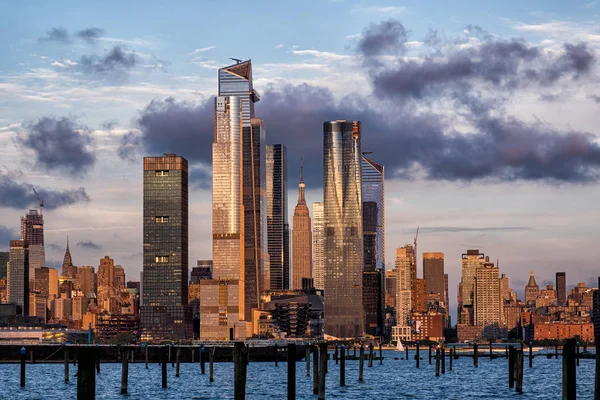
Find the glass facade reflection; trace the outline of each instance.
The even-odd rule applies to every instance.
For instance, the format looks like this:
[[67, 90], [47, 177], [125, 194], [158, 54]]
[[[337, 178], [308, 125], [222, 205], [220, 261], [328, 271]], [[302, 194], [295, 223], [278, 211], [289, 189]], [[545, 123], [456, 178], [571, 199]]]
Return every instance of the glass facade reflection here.
[[171, 154], [161, 157], [144, 157], [144, 164], [143, 271], [143, 306], [141, 310], [141, 321], [144, 332], [144, 340], [192, 338], [191, 316], [188, 304], [188, 163], [185, 158]]
[[267, 206], [268, 248], [270, 262], [270, 290], [282, 290], [289, 289], [290, 256], [289, 251], [289, 231], [287, 201], [287, 148], [282, 144], [266, 145], [266, 184]]
[[361, 144], [361, 122], [348, 120], [324, 122], [323, 162], [324, 166], [324, 209], [325, 241], [324, 250], [325, 264], [324, 283], [325, 305], [325, 333], [337, 337], [360, 337], [364, 332], [364, 313], [362, 301], [363, 245], [362, 213], [361, 160], [362, 153]]
[[323, 202], [315, 202], [313, 205], [313, 216], [312, 220], [313, 224], [313, 265], [314, 287], [318, 290], [324, 290], [324, 231], [324, 206]]

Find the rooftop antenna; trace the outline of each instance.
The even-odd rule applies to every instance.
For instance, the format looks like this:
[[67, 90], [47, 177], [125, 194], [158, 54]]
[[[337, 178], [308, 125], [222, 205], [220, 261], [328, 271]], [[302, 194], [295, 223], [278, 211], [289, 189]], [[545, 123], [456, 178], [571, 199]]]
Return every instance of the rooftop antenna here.
[[36, 190], [32, 186], [33, 191], [35, 194], [39, 202], [40, 210], [40, 215], [43, 215], [43, 208], [44, 204], [42, 199], [40, 197]]
[[229, 58], [232, 60], [236, 62], [236, 64], [238, 64], [242, 62], [242, 61], [241, 59], [233, 58]]

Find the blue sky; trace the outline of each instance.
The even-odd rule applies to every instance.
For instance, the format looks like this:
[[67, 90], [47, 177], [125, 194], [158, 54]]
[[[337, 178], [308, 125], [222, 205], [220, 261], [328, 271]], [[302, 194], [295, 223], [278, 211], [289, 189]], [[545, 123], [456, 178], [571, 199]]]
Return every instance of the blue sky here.
[[[141, 155], [162, 153], [160, 131], [179, 142], [199, 178], [190, 195], [190, 260], [210, 258], [210, 172], [206, 139], [213, 126], [208, 103], [216, 91], [216, 69], [230, 63], [229, 57], [253, 60], [255, 88], [264, 96], [255, 111], [266, 120], [268, 138], [286, 143], [290, 157], [290, 211], [295, 205], [299, 157], [308, 160], [308, 201], [320, 201], [319, 154], [320, 125], [324, 119], [363, 118], [364, 146], [388, 166], [386, 186], [387, 236], [387, 266], [392, 267], [395, 248], [411, 242], [416, 228], [420, 224], [419, 251], [444, 251], [453, 304], [460, 275], [460, 253], [475, 246], [496, 259], [519, 293], [533, 268], [540, 283], [551, 280], [555, 271], [566, 270], [569, 285], [598, 276], [598, 169], [597, 148], [599, 95], [596, 59], [600, 45], [599, 2], [531, 1], [526, 2], [338, 1], [291, 2], [262, 1], [130, 2], [3, 2], [0, 68], [0, 183], [17, 189], [34, 185], [46, 190], [48, 207], [45, 211], [49, 262], [54, 265], [61, 259], [67, 234], [71, 237], [75, 264], [94, 265], [107, 253], [124, 266], [129, 278], [136, 279], [141, 268]], [[19, 216], [36, 203], [27, 193], [3, 186], [0, 205], [0, 248], [18, 229]], [[488, 64], [486, 51], [512, 43], [516, 38], [520, 50], [513, 64], [499, 57]], [[466, 58], [476, 67], [457, 78], [444, 73], [427, 82], [431, 74], [459, 64]], [[545, 156], [536, 164], [520, 153], [530, 149]], [[129, 133], [133, 150], [124, 157], [118, 156]], [[45, 149], [34, 146], [30, 139], [51, 137]], [[180, 129], [193, 129], [189, 136], [177, 132], [180, 121], [192, 121]], [[315, 140], [298, 140], [300, 124], [309, 136]], [[469, 163], [460, 159], [463, 144], [465, 158], [482, 158]], [[490, 146], [502, 147], [502, 151], [488, 154]], [[83, 187], [89, 200], [73, 191]], [[390, 38], [386, 27], [394, 28], [397, 36]], [[299, 121], [289, 117], [296, 106]], [[571, 55], [565, 42], [577, 46]], [[366, 38], [375, 39], [375, 45], [368, 48]], [[314, 118], [306, 128], [300, 120]], [[59, 125], [68, 136], [55, 133]], [[63, 144], [48, 153], [47, 146]], [[292, 122], [286, 128], [282, 115]], [[496, 156], [499, 163], [484, 162]]]

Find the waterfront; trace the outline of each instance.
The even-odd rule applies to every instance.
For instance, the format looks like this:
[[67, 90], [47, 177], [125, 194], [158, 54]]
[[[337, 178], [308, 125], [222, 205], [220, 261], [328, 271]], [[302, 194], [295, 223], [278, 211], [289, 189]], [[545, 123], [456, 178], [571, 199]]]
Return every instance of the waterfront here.
[[[416, 369], [412, 351], [408, 361], [404, 359], [394, 360], [400, 353], [385, 350], [383, 366], [375, 360], [373, 368], [368, 368], [365, 361], [364, 383], [357, 383], [358, 361], [346, 361], [346, 387], [339, 388], [339, 368], [333, 360], [329, 360], [326, 390], [326, 397], [338, 399], [376, 399], [380, 400], [407, 399], [441, 400], [446, 399], [508, 399], [518, 395], [508, 387], [507, 360], [503, 358], [492, 360], [480, 358], [479, 368], [475, 368], [471, 358], [463, 357], [453, 361], [453, 371], [449, 371], [449, 361], [446, 362], [446, 374], [435, 378], [435, 361], [429, 366], [427, 355], [422, 353], [421, 369]], [[143, 363], [129, 364], [129, 399], [200, 399], [205, 400], [233, 398], [233, 363], [215, 363], [215, 382], [209, 384], [207, 375], [200, 375], [200, 364], [181, 363], [181, 377], [175, 378], [175, 368], [168, 366], [168, 389], [161, 389], [159, 364], [150, 364], [147, 371]], [[27, 364], [27, 383], [24, 389], [19, 388], [19, 364], [5, 364], [0, 366], [0, 399], [76, 399], [76, 367], [71, 366], [71, 381], [68, 385], [63, 383], [64, 372], [61, 364]], [[561, 398], [562, 360], [540, 356], [534, 359], [534, 369], [529, 369], [526, 360], [524, 370], [523, 399], [557, 399]], [[287, 377], [287, 363], [281, 361], [277, 367], [272, 363], [255, 363], [248, 364], [247, 381], [247, 399], [281, 399], [286, 397]], [[120, 394], [121, 364], [117, 363], [101, 364], [101, 372], [97, 377], [97, 399], [123, 399]], [[582, 399], [593, 398], [593, 382], [595, 361], [582, 359], [577, 370], [577, 397]], [[297, 399], [317, 399], [312, 393], [312, 377], [306, 377], [306, 363], [300, 360], [297, 365]]]

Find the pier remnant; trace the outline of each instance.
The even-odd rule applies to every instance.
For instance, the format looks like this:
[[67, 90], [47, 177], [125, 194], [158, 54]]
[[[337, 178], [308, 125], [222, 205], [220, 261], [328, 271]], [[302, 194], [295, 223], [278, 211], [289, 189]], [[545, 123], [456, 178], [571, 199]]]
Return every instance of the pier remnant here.
[[341, 350], [340, 357], [341, 355], [340, 362], [340, 386], [345, 386], [345, 358], [346, 360], [345, 347], [343, 343], [341, 345]]
[[95, 366], [97, 354], [97, 348], [94, 346], [84, 346], [78, 348], [78, 352], [79, 358], [77, 376], [77, 400], [95, 400], [96, 388], [96, 375]]
[[236, 342], [234, 345], [233, 357], [234, 361], [234, 400], [245, 400], [246, 384], [247, 358], [247, 348], [243, 342]]
[[576, 362], [575, 360], [576, 356], [575, 351], [576, 343], [576, 339], [567, 339], [563, 348], [563, 377], [562, 381], [563, 385], [562, 392], [562, 400], [576, 400]]
[[290, 343], [287, 347], [287, 359], [288, 369], [287, 396], [288, 400], [295, 400], [296, 396], [296, 363], [295, 359], [296, 353], [296, 343]]

